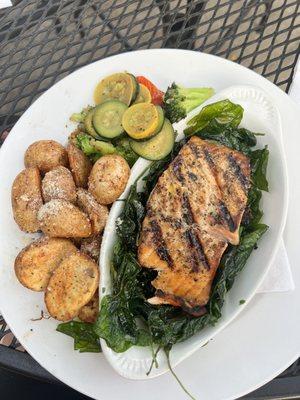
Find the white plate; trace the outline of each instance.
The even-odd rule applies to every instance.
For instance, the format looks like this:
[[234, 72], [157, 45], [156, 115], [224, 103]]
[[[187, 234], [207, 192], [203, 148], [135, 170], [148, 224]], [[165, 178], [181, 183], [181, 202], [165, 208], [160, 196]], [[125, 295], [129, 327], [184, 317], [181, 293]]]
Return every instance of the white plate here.
[[31, 142], [41, 138], [53, 138], [63, 143], [68, 132], [72, 129], [68, 122], [69, 115], [91, 102], [93, 88], [100, 77], [111, 72], [125, 69], [148, 76], [162, 87], [166, 87], [170, 81], [175, 80], [183, 84], [193, 86], [202, 84], [220, 90], [233, 85], [251, 84], [263, 88], [278, 107], [282, 116], [284, 138], [287, 149], [291, 185], [290, 210], [287, 227], [286, 243], [296, 286], [295, 292], [269, 294], [256, 296], [244, 313], [209, 343], [178, 366], [177, 371], [195, 396], [199, 398], [223, 400], [240, 396], [254, 389], [275, 376], [299, 356], [300, 342], [299, 330], [300, 326], [299, 306], [300, 302], [300, 270], [297, 266], [299, 257], [300, 217], [299, 207], [300, 199], [300, 181], [298, 176], [299, 142], [299, 111], [293, 102], [282, 91], [260, 76], [234, 63], [209, 55], [179, 50], [152, 50], [124, 54], [106, 59], [90, 65], [72, 74], [54, 86], [36, 101], [18, 122], [0, 150], [0, 222], [0, 253], [1, 257], [0, 280], [0, 309], [16, 336], [35, 359], [51, 373], [70, 386], [96, 399], [134, 399], [155, 400], [161, 398], [178, 400], [183, 398], [183, 394], [169, 373], [150, 381], [132, 381], [119, 377], [108, 364], [102, 355], [75, 353], [71, 339], [54, 331], [57, 323], [51, 319], [33, 322], [29, 319], [38, 316], [44, 307], [42, 294], [30, 292], [16, 282], [12, 266], [14, 256], [30, 239], [25, 239], [11, 222], [11, 213], [7, 206], [9, 202], [11, 184], [17, 172], [23, 168], [22, 153]]
[[[242, 299], [249, 301], [262, 282], [274, 259], [283, 230], [286, 218], [287, 208], [287, 175], [285, 159], [282, 142], [281, 120], [279, 112], [267, 94], [259, 88], [247, 85], [230, 87], [219, 92], [192, 112], [187, 118], [174, 126], [180, 141], [184, 136], [183, 131], [186, 126], [186, 122], [208, 104], [221, 100], [228, 99], [244, 108], [244, 113], [241, 125], [255, 132], [263, 132], [266, 136], [258, 136], [258, 148], [268, 145], [270, 152], [268, 169], [269, 193], [263, 193], [262, 202], [262, 207], [264, 211], [264, 221], [270, 228], [259, 243], [259, 248], [251, 255], [244, 269], [236, 279], [233, 287], [226, 297], [222, 311], [222, 317], [216, 325], [208, 327], [182, 343], [175, 345], [172, 349], [173, 366], [177, 365], [205, 344], [230, 323], [243, 309], [238, 302]], [[105, 341], [101, 340], [102, 349], [109, 362], [116, 371], [124, 377], [134, 379], [149, 379], [160, 375], [168, 371], [167, 359], [162, 351], [157, 356], [158, 368], [153, 368], [151, 374], [147, 375], [152, 362], [152, 354], [150, 346], [145, 348], [134, 346], [124, 353], [116, 353], [107, 346]], [[101, 275], [100, 294], [101, 299], [106, 295], [111, 293], [111, 270], [112, 254], [116, 237], [115, 223], [124, 206], [124, 202], [117, 202], [112, 206], [103, 237], [100, 256]], [[125, 192], [120, 198], [125, 198], [131, 186], [151, 163], [141, 157], [134, 166]], [[143, 180], [139, 180], [138, 190], [143, 190]]]

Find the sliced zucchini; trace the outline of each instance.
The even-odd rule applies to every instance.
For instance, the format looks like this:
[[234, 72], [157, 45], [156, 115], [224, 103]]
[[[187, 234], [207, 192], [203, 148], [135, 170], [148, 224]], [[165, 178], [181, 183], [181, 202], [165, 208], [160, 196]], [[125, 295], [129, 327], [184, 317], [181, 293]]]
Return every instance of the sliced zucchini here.
[[131, 74], [125, 73], [117, 73], [107, 77], [100, 81], [96, 88], [94, 92], [94, 99], [96, 104], [100, 104], [108, 100], [116, 99], [126, 104], [126, 105], [130, 105], [133, 99], [136, 95], [137, 88], [137, 84], [135, 78]]
[[157, 134], [161, 130], [164, 120], [164, 114], [162, 108], [151, 103], [141, 103], [130, 106], [124, 113], [122, 120], [122, 124], [124, 129], [131, 138], [135, 140], [146, 140]]
[[134, 75], [129, 73], [128, 73], [130, 76], [132, 80], [134, 87], [134, 92], [131, 100], [131, 104], [134, 103], [139, 93], [140, 89], [139, 84], [136, 79]]
[[87, 133], [94, 137], [98, 137], [99, 136], [95, 129], [94, 128], [92, 120], [93, 118], [94, 109], [93, 109], [91, 110], [90, 110], [84, 120], [84, 126]]
[[112, 154], [116, 152], [116, 150], [113, 144], [106, 142], [92, 139], [91, 141], [91, 145], [103, 155]]
[[97, 106], [94, 111], [92, 120], [94, 128], [98, 134], [105, 138], [111, 139], [120, 136], [124, 131], [122, 124], [122, 118], [124, 113], [127, 109], [127, 105], [122, 102], [117, 100], [109, 100]]
[[162, 159], [168, 155], [172, 150], [175, 140], [175, 134], [172, 125], [168, 119], [165, 119], [163, 126], [161, 130], [157, 135], [150, 139], [143, 142], [130, 139], [130, 145], [133, 151], [143, 158], [153, 161]]
[[136, 99], [135, 98], [134, 104], [143, 103], [151, 103], [152, 99], [151, 94], [149, 90], [145, 85], [141, 84], [139, 84], [139, 92]]

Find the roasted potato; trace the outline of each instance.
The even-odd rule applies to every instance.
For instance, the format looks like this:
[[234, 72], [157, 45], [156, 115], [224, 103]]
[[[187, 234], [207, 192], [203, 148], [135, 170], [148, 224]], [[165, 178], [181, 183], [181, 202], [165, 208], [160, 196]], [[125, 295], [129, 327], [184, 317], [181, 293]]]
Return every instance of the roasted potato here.
[[70, 142], [67, 147], [67, 150], [70, 168], [73, 175], [74, 180], [77, 187], [81, 187], [86, 188], [88, 184], [88, 178], [92, 168], [92, 165], [90, 161], [84, 153], [72, 143]]
[[58, 238], [49, 238], [45, 237], [35, 241], [21, 251], [16, 258], [14, 267], [17, 278], [22, 285], [34, 291], [44, 291], [48, 284], [50, 277], [55, 269], [56, 269], [63, 259], [73, 253], [77, 252], [77, 248], [75, 246], [70, 240]]
[[52, 200], [41, 207], [38, 213], [38, 220], [40, 224], [40, 228], [44, 233], [46, 235], [53, 237], [82, 238], [91, 236], [92, 232], [90, 220], [88, 218], [85, 213], [71, 203], [64, 200], [56, 199], [57, 200]]
[[88, 256], [79, 252], [77, 252], [65, 258], [52, 274], [45, 292], [45, 303], [49, 313], [53, 317], [61, 321], [67, 321], [72, 319], [78, 315], [81, 308], [91, 300], [98, 287], [99, 281], [99, 269], [96, 263]]
[[107, 155], [100, 158], [93, 166], [89, 179], [89, 190], [100, 204], [106, 205], [112, 203], [121, 195], [125, 188], [130, 174], [130, 168], [125, 159], [118, 155]]
[[81, 132], [80, 129], [77, 129], [71, 133], [68, 138], [68, 142], [74, 144], [76, 147], [77, 140], [77, 136], [81, 134], [82, 134], [82, 130]]
[[43, 204], [41, 189], [41, 177], [38, 168], [34, 167], [30, 168], [27, 168], [18, 174], [13, 183], [11, 195], [12, 206], [14, 218], [21, 230], [28, 232], [37, 232], [39, 229], [39, 224], [37, 216], [39, 210]]
[[82, 239], [80, 249], [81, 252], [86, 254], [92, 258], [94, 259], [94, 261], [98, 263], [99, 259], [101, 244], [102, 239], [101, 235], [96, 235], [89, 238]]
[[62, 166], [59, 166], [46, 173], [42, 181], [42, 194], [45, 202], [55, 199], [62, 199], [70, 202], [75, 204], [77, 197], [76, 192], [76, 188], [71, 172], [67, 168]]
[[84, 189], [81, 188], [77, 190], [77, 203], [78, 207], [84, 211], [88, 216], [91, 222], [92, 226], [92, 232], [94, 236], [102, 232], [105, 226], [107, 220], [108, 214], [108, 210], [107, 206], [99, 204], [95, 199], [91, 193]]
[[67, 152], [63, 146], [57, 142], [52, 140], [41, 140], [35, 142], [29, 146], [25, 153], [24, 163], [26, 167], [38, 167], [41, 173], [45, 173], [51, 170], [56, 167], [61, 166], [68, 166], [68, 161]]
[[99, 309], [99, 295], [98, 290], [97, 290], [91, 300], [84, 306], [80, 309], [78, 316], [81, 321], [89, 323], [94, 323], [96, 320], [98, 315]]

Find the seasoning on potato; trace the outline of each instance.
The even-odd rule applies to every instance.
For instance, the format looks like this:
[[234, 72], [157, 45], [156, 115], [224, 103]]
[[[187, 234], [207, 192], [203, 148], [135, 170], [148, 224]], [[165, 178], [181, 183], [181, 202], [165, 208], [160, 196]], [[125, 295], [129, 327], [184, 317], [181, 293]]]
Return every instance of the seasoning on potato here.
[[77, 136], [83, 133], [82, 132], [80, 129], [77, 129], [75, 130], [70, 134], [68, 138], [68, 142], [71, 143], [76, 146], [77, 142]]
[[92, 298], [86, 305], [81, 308], [79, 312], [78, 317], [81, 321], [89, 323], [93, 323], [96, 322], [99, 310], [99, 295], [98, 290], [97, 290]]
[[67, 321], [72, 319], [78, 315], [81, 308], [91, 300], [98, 287], [99, 281], [99, 269], [96, 263], [88, 256], [79, 252], [77, 252], [65, 258], [53, 273], [49, 281], [45, 294], [45, 303], [49, 313], [53, 317], [61, 321]]
[[39, 222], [37, 216], [39, 210], [43, 204], [41, 189], [41, 177], [38, 168], [32, 167], [24, 170], [18, 174], [13, 183], [11, 195], [12, 206], [14, 218], [21, 230], [32, 233], [39, 231]]
[[81, 240], [81, 244], [80, 249], [81, 252], [86, 254], [89, 256], [94, 259], [94, 261], [98, 263], [99, 259], [101, 244], [102, 239], [101, 235], [94, 235], [96, 236], [92, 236], [89, 238], [85, 238]]
[[107, 206], [99, 204], [95, 199], [91, 193], [84, 189], [81, 188], [77, 190], [77, 204], [88, 216], [91, 222], [92, 226], [92, 232], [94, 236], [102, 232], [106, 224], [108, 216], [108, 210]]
[[125, 188], [130, 174], [130, 168], [125, 159], [118, 155], [112, 154], [114, 155], [107, 155], [100, 158], [93, 166], [89, 179], [89, 190], [100, 204], [111, 204], [121, 195]]
[[92, 165], [90, 161], [84, 153], [72, 143], [68, 143], [67, 150], [70, 168], [73, 175], [74, 180], [77, 187], [87, 188], [88, 184], [88, 178], [92, 168]]
[[88, 237], [92, 234], [92, 229], [90, 221], [85, 213], [71, 203], [60, 199], [52, 200], [42, 206], [38, 213], [38, 218], [41, 230], [47, 235], [51, 237], [83, 238]]
[[67, 152], [63, 146], [57, 142], [53, 140], [42, 140], [34, 142], [30, 145], [26, 151], [24, 159], [25, 165], [27, 167], [37, 167], [41, 173], [45, 173], [59, 166], [68, 166], [68, 161]]
[[42, 182], [42, 194], [45, 202], [55, 199], [62, 199], [70, 202], [75, 203], [77, 198], [76, 193], [76, 188], [71, 172], [66, 168], [62, 166], [59, 166], [46, 173]]
[[48, 284], [50, 278], [53, 272], [64, 258], [77, 251], [77, 249], [73, 243], [68, 239], [56, 238], [49, 238], [45, 237], [35, 241], [23, 249], [18, 255], [15, 261], [15, 272], [18, 279], [21, 284], [29, 289], [36, 291], [44, 291]]

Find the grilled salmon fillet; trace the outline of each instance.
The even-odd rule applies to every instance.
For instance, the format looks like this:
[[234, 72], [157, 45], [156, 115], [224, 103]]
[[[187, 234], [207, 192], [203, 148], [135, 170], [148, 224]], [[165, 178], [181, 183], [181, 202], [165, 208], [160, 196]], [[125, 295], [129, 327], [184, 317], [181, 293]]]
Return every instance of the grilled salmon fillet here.
[[224, 146], [203, 140], [197, 137], [192, 137], [182, 148], [178, 155], [160, 177], [147, 202], [147, 211], [142, 226], [138, 251], [138, 258], [142, 267], [151, 268], [158, 271], [158, 275], [152, 283], [156, 290], [156, 295], [148, 301], [153, 304], [170, 304], [181, 307], [188, 312], [194, 315], [201, 315], [209, 299], [212, 283], [221, 258], [229, 243], [237, 245], [239, 241], [239, 227], [247, 202], [247, 197], [250, 184], [250, 161], [244, 154]]

